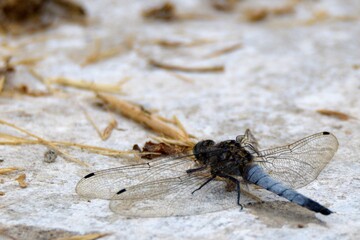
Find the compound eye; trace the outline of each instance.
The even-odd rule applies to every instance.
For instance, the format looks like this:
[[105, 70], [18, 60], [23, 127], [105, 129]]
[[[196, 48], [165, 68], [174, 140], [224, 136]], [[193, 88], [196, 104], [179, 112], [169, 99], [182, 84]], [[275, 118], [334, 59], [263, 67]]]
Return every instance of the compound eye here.
[[194, 146], [194, 150], [193, 150], [195, 154], [200, 154], [198, 153], [206, 152], [208, 148], [216, 144], [215, 143], [215, 142], [211, 140], [204, 140], [199, 142]]

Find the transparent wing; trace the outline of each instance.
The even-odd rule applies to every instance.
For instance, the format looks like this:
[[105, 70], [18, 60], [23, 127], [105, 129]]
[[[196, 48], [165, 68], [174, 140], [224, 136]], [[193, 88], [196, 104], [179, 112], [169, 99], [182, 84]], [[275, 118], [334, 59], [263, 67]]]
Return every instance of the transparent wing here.
[[[177, 177], [157, 180], [140, 184], [125, 189], [120, 194], [116, 194], [112, 199], [110, 203], [111, 210], [124, 216], [137, 217], [155, 217], [178, 216], [194, 215], [218, 211], [230, 208], [238, 207], [236, 193], [235, 191], [229, 192], [225, 189], [226, 182], [222, 181], [214, 180], [207, 184], [202, 188], [192, 194], [192, 192], [200, 187], [210, 176], [204, 176], [189, 174]], [[242, 195], [242, 202], [251, 201], [246, 196]]]
[[187, 157], [192, 155], [185, 156], [181, 156], [165, 158], [160, 159], [141, 164], [132, 165], [98, 171], [87, 175], [79, 181], [76, 187], [76, 191], [79, 195], [90, 199], [95, 198], [106, 199], [110, 199], [119, 191], [125, 188], [142, 183], [171, 177], [175, 177], [183, 175], [187, 169], [194, 168], [196, 163], [188, 158]]
[[259, 156], [255, 158], [255, 161], [259, 163], [265, 170], [269, 174], [274, 178], [293, 188], [298, 188], [308, 184], [314, 180], [333, 157], [338, 148], [338, 142], [335, 136], [328, 132], [322, 132], [307, 137], [291, 144], [284, 146], [261, 151], [259, 152]]

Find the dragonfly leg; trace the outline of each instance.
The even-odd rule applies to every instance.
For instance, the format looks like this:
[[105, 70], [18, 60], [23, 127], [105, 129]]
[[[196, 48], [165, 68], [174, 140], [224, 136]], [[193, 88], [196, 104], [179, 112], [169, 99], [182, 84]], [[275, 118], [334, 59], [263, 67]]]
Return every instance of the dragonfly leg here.
[[189, 169], [185, 172], [189, 174], [194, 172], [201, 171], [207, 168], [207, 167], [208, 166], [204, 165], [198, 168]]
[[212, 176], [212, 177], [208, 179], [198, 188], [193, 191], [192, 194], [194, 194], [194, 193], [202, 188], [211, 181], [215, 179], [216, 177], [217, 176]]
[[241, 192], [240, 189], [240, 181], [237, 179], [231, 176], [226, 175], [222, 174], [218, 174], [219, 177], [225, 178], [231, 181], [236, 184], [237, 196], [237, 203], [240, 207], [241, 211], [243, 209], [243, 205], [241, 204], [240, 203]]

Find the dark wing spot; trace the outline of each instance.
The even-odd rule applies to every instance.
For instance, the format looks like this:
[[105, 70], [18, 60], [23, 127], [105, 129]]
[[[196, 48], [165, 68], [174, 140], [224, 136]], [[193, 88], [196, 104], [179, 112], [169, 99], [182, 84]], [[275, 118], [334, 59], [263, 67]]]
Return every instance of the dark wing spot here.
[[91, 173], [89, 174], [84, 177], [85, 179], [88, 178], [89, 178], [95, 175], [95, 173]]
[[323, 132], [323, 135], [330, 135], [330, 133], [328, 132]]
[[126, 191], [126, 189], [123, 189], [119, 190], [116, 194], [118, 195]]

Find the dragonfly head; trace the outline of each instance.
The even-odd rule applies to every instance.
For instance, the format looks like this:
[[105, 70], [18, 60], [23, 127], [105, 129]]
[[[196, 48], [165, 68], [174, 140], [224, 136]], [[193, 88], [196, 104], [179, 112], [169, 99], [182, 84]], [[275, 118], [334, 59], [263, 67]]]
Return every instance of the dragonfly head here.
[[200, 163], [205, 164], [206, 164], [212, 152], [212, 148], [215, 144], [216, 143], [212, 140], [203, 140], [205, 141], [201, 141], [196, 144], [193, 149], [193, 152], [196, 158]]

